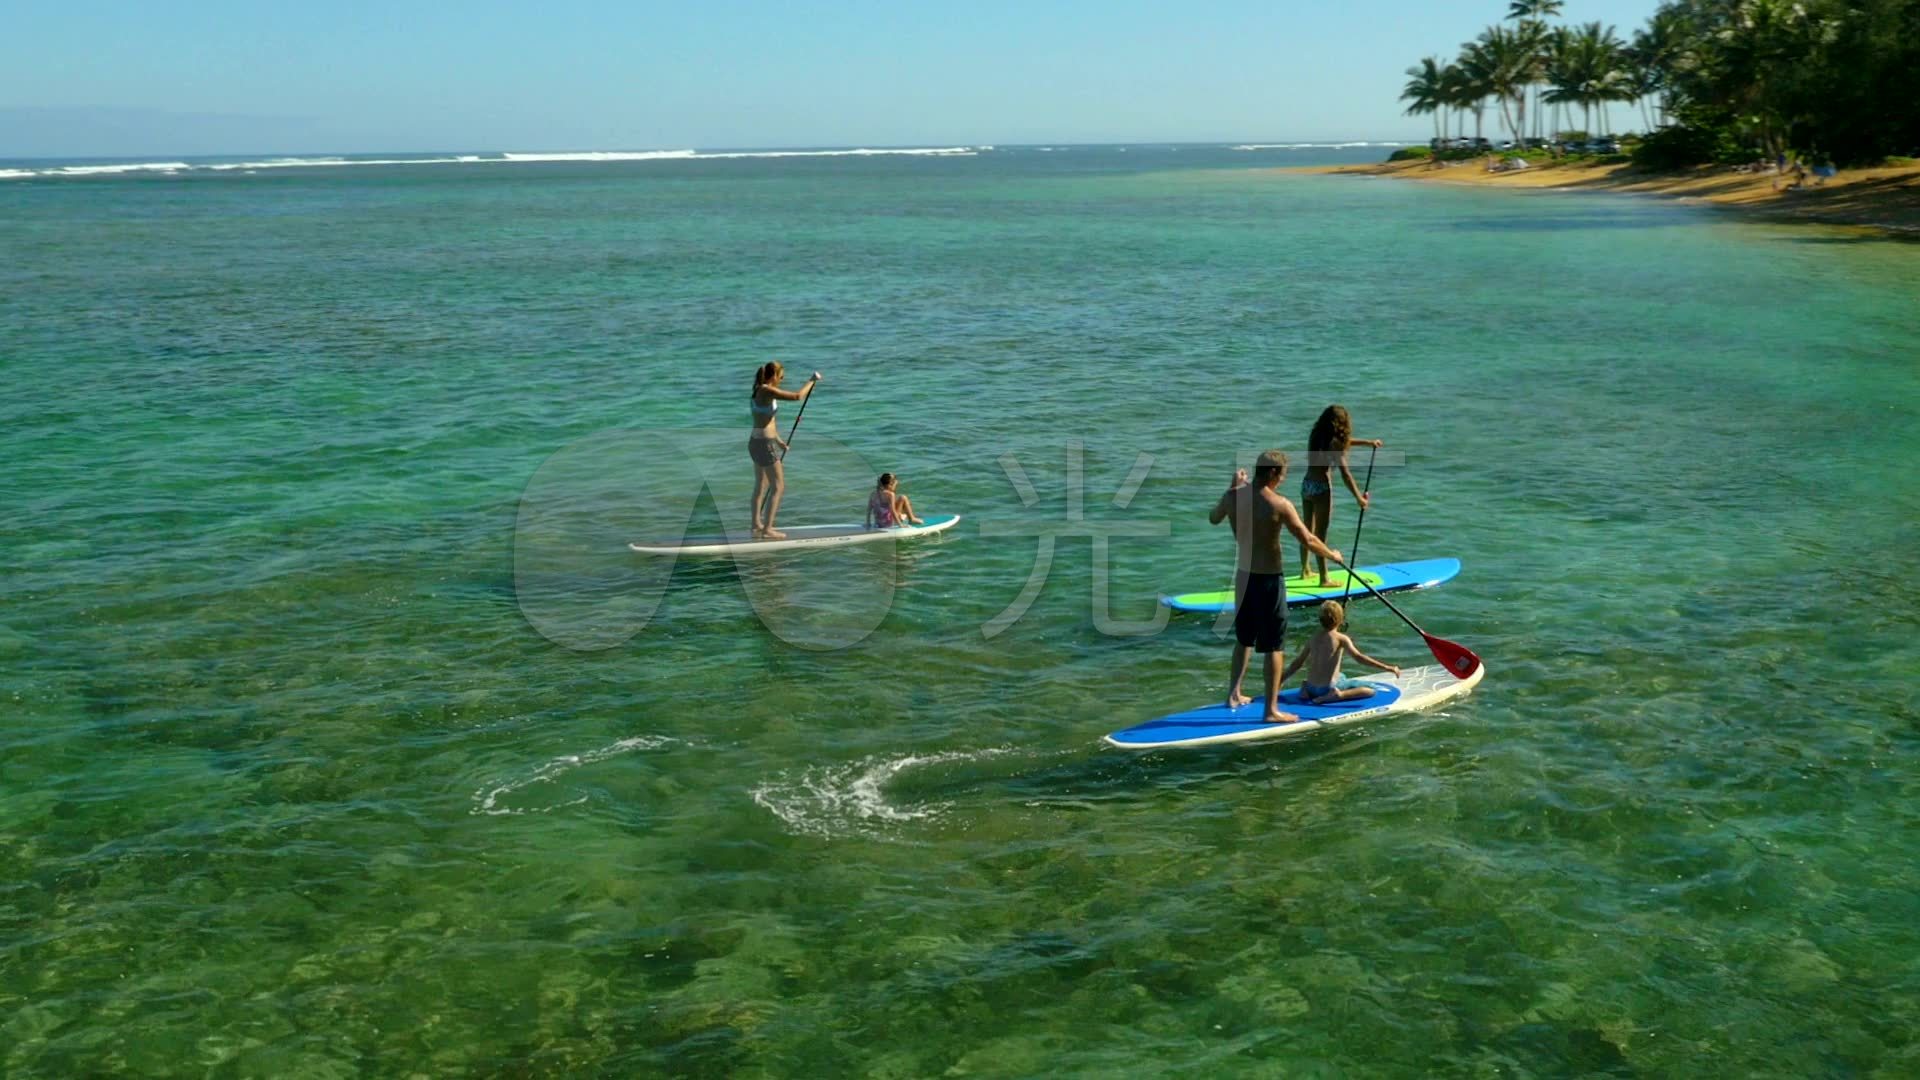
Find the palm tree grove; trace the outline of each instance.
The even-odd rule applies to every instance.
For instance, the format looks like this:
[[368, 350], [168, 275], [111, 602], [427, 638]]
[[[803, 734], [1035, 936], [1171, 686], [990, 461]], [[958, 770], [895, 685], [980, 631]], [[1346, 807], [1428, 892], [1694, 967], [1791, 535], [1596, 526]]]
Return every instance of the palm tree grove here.
[[[1432, 116], [1436, 151], [1455, 146], [1488, 149], [1483, 127], [1491, 112], [1512, 154], [1543, 148], [1622, 153], [1612, 130], [1615, 104], [1629, 108], [1643, 134], [1627, 141], [1636, 164], [1659, 169], [1787, 156], [1847, 165], [1876, 163], [1920, 151], [1920, 0], [1669, 0], [1627, 41], [1601, 22], [1562, 23], [1564, 0], [1512, 0], [1505, 18], [1463, 45], [1454, 60], [1428, 56], [1410, 69], [1402, 98], [1410, 115]], [[1471, 117], [1473, 143], [1463, 141]]]

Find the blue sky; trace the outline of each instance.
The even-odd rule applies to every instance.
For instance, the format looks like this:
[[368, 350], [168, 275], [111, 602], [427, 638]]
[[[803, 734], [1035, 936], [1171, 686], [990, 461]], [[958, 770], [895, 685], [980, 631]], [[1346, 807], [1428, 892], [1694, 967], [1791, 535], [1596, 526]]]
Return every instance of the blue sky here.
[[[681, 0], [550, 0], [535, 2], [192, 0], [132, 3], [66, 0], [13, 5], [0, 38], [0, 157], [379, 150], [527, 150], [1377, 138], [1429, 135], [1429, 120], [1402, 116], [1397, 98], [1406, 67], [1429, 53], [1447, 54], [1505, 13], [1506, 1], [1375, 0], [1334, 4], [1244, 0], [981, 0], [933, 5], [912, 0]], [[1655, 9], [1656, 0], [1568, 0], [1565, 19], [1614, 23], [1625, 38]]]

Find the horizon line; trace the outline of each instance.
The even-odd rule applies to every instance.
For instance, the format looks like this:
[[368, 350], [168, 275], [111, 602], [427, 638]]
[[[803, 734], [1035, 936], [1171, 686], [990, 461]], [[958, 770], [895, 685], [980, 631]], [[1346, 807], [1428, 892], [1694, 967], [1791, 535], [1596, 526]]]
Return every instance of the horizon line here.
[[447, 149], [428, 147], [412, 149], [315, 149], [296, 151], [238, 150], [184, 154], [160, 151], [50, 155], [8, 155], [0, 150], [0, 161], [31, 162], [126, 161], [171, 157], [183, 162], [250, 157], [283, 161], [314, 158], [341, 158], [384, 154], [410, 156], [449, 155], [465, 156], [635, 154], [699, 156], [728, 153], [795, 153], [827, 151], [849, 153], [865, 150], [894, 152], [971, 151], [1015, 149], [1159, 146], [1187, 147], [1332, 148], [1425, 143], [1425, 139], [1390, 137], [1353, 137], [1293, 138], [1270, 136], [1214, 139], [1177, 138], [1159, 139], [1149, 138], [1010, 142], [896, 143], [792, 144], [626, 147], [567, 147], [507, 149]]

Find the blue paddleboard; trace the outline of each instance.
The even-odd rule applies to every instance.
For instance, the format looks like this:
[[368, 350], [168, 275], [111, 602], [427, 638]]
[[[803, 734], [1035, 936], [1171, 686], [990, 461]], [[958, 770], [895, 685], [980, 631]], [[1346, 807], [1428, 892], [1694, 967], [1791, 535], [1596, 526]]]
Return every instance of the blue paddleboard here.
[[1222, 702], [1164, 716], [1103, 736], [1104, 743], [1115, 748], [1137, 750], [1180, 748], [1298, 736], [1325, 728], [1429, 709], [1470, 691], [1484, 677], [1484, 665], [1462, 680], [1437, 664], [1405, 669], [1398, 677], [1385, 673], [1344, 679], [1342, 685], [1366, 685], [1375, 691], [1371, 697], [1325, 705], [1303, 704], [1298, 688], [1281, 691], [1278, 708], [1301, 718], [1296, 722], [1274, 725], [1261, 720], [1265, 708], [1259, 700], [1230, 711]]

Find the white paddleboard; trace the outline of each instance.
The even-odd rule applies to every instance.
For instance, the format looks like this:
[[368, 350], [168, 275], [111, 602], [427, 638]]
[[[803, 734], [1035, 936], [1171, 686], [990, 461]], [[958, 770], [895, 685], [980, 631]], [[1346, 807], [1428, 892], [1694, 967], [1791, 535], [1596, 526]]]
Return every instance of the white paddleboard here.
[[629, 543], [630, 549], [641, 554], [658, 555], [715, 555], [736, 556], [843, 546], [881, 541], [910, 539], [947, 530], [959, 522], [960, 515], [927, 515], [923, 524], [870, 529], [862, 524], [839, 524], [787, 527], [782, 529], [786, 537], [780, 540], [720, 537], [687, 537], [672, 543]]

